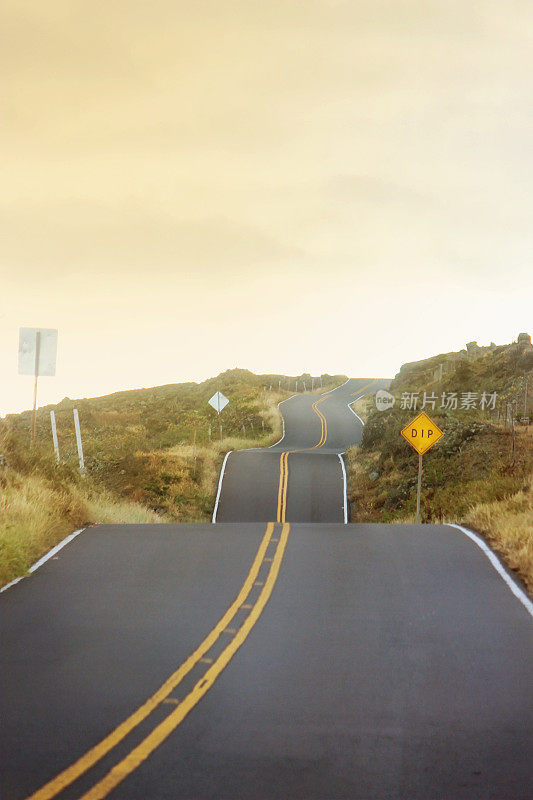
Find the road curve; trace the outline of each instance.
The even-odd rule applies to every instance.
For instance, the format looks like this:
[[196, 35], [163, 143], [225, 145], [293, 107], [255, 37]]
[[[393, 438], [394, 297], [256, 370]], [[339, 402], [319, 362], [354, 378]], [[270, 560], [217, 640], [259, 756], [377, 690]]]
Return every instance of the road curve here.
[[389, 380], [364, 379], [351, 379], [333, 391], [320, 395], [297, 395], [282, 402], [279, 407], [284, 421], [284, 435], [280, 441], [266, 450], [254, 449], [232, 452], [225, 464], [220, 486], [220, 494], [214, 514], [214, 522], [256, 522], [268, 520], [302, 522], [347, 522], [344, 469], [340, 456], [349, 446], [360, 442], [363, 428], [361, 421], [349, 406], [364, 394], [388, 387]]

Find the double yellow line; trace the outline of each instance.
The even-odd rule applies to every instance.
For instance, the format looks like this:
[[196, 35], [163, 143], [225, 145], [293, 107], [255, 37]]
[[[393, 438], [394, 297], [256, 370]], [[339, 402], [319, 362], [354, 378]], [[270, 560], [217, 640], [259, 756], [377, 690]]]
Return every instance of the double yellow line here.
[[[272, 537], [276, 526], [271, 521], [267, 527], [249, 573], [235, 601], [202, 643], [147, 701], [111, 733], [74, 763], [33, 794], [27, 800], [49, 800], [57, 795], [91, 768], [115, 747], [162, 703], [171, 703], [175, 706], [162, 722], [154, 727], [151, 732], [102, 778], [83, 794], [80, 800], [100, 800], [105, 797], [143, 762], [175, 729], [208, 691], [248, 636], [269, 600], [280, 570], [290, 530], [289, 524], [284, 524], [278, 539]], [[198, 663], [208, 664], [203, 675], [183, 698], [172, 698], [171, 694]], [[215, 660], [206, 657], [222, 635], [231, 637], [228, 644]], [[233, 620], [242, 609], [246, 610], [246, 616], [239, 628]], [[253, 602], [247, 602], [256, 591], [256, 587], [262, 587]], [[275, 545], [275, 551], [272, 557], [267, 557], [271, 550], [271, 545]]]
[[376, 383], [377, 381], [378, 380], [374, 379], [359, 389], [355, 392], [353, 392], [351, 396], [354, 397], [357, 395], [359, 395], [366, 390]]
[[318, 408], [318, 405], [328, 398], [324, 396], [311, 405], [313, 410], [317, 415], [321, 423], [321, 434], [318, 443], [311, 448], [307, 448], [287, 451], [283, 452], [280, 457], [280, 470], [278, 492], [277, 517], [277, 522], [284, 523], [286, 520], [287, 502], [288, 480], [289, 473], [288, 460], [290, 454], [323, 447], [326, 442], [328, 430], [327, 427], [327, 421], [325, 417]]
[[[293, 453], [304, 452], [305, 448], [298, 450], [292, 450], [283, 452], [280, 457], [280, 470], [278, 492], [277, 517], [277, 522], [284, 523], [286, 520], [288, 482], [289, 472], [288, 461], [289, 455]], [[328, 432], [327, 420], [318, 407], [323, 402], [328, 398], [329, 394], [323, 396], [312, 404], [312, 408], [319, 418], [321, 425], [321, 433], [320, 438], [317, 444], [306, 450], [321, 448], [326, 444]], [[376, 383], [376, 379], [374, 379], [352, 394], [353, 397], [360, 395]]]
[[296, 451], [284, 451], [280, 457], [280, 469], [278, 493], [277, 518], [277, 522], [285, 523], [287, 502], [288, 474], [288, 458], [290, 453]]
[[327, 437], [327, 423], [326, 419], [319, 409], [318, 410], [318, 405], [326, 400], [328, 396], [325, 396], [316, 401], [312, 406], [313, 409], [319, 418], [321, 423], [321, 436], [319, 441], [312, 449], [320, 448], [326, 443]]

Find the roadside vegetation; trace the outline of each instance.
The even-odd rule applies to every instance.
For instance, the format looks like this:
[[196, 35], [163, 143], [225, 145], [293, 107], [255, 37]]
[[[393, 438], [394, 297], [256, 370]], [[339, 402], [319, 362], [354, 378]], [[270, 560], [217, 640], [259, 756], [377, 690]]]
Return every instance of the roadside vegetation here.
[[[314, 379], [315, 391], [326, 391], [342, 383], [347, 377], [325, 375], [313, 379], [309, 376], [256, 375], [246, 370], [235, 369], [203, 382], [171, 385], [116, 393], [108, 396], [74, 401], [66, 397], [60, 404], [38, 409], [36, 444], [30, 442], [31, 412], [0, 418], [0, 586], [25, 573], [36, 560], [72, 530], [94, 523], [170, 522], [205, 522], [211, 519], [220, 468], [225, 454], [230, 450], [267, 446], [281, 437], [282, 421], [276, 404], [295, 393], [297, 379], [299, 391], [308, 390]], [[78, 409], [82, 434], [86, 473], [79, 473], [72, 409]], [[207, 401], [218, 389], [231, 401], [218, 417]], [[52, 443], [50, 411], [55, 412], [61, 462], [58, 466]]]
[[360, 399], [354, 409], [366, 421], [361, 446], [349, 450], [346, 455], [352, 522], [409, 522], [415, 518], [418, 456], [400, 434], [401, 429], [421, 410], [402, 410], [397, 402], [403, 392], [434, 392], [439, 397], [443, 391], [498, 392], [498, 401], [494, 409], [459, 410], [424, 409], [444, 432], [444, 436], [423, 458], [421, 517], [423, 522], [458, 522], [480, 532], [533, 592], [533, 426], [522, 424], [525, 400], [527, 414], [533, 419], [533, 347], [510, 345], [471, 355], [447, 354], [452, 364], [441, 378], [438, 366], [443, 360], [442, 356], [411, 366], [392, 382], [390, 391], [397, 399], [394, 408], [381, 412], [376, 410], [373, 395]]

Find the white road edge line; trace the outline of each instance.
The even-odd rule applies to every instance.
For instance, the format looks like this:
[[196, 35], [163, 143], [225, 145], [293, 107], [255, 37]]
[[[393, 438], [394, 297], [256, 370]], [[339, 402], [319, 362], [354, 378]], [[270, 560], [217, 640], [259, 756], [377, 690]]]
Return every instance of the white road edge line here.
[[336, 391], [344, 386], [349, 382], [355, 379], [351, 378], [347, 378], [347, 380], [342, 384], [330, 390], [321, 394], [319, 393], [321, 397], [323, 397], [331, 393]]
[[[280, 411], [280, 415], [282, 419], [282, 435], [280, 439], [265, 449], [269, 449], [277, 445], [282, 442], [285, 437], [285, 422], [283, 416]], [[280, 405], [295, 397], [300, 396], [297, 394], [295, 394], [290, 397], [284, 399], [277, 404], [278, 409]], [[260, 448], [251, 448], [254, 449], [262, 449]]]
[[454, 527], [462, 532], [476, 544], [482, 550], [489, 560], [494, 568], [502, 578], [517, 598], [524, 606], [531, 616], [533, 616], [533, 604], [522, 589], [516, 584], [508, 574], [498, 558], [482, 539], [474, 533], [461, 525], [453, 523], [445, 523], [450, 527]]
[[364, 394], [363, 394], [356, 398], [348, 404], [347, 405], [349, 409], [356, 417], [364, 427], [365, 423], [362, 418], [358, 415], [352, 407], [352, 403], [353, 404], [364, 397], [366, 397], [368, 393]]
[[[48, 560], [54, 556], [58, 552], [86, 529], [87, 528], [82, 528], [69, 535], [31, 566], [28, 571], [30, 574], [34, 572]], [[28, 576], [21, 576], [0, 588], [0, 593], [5, 591]]]
[[212, 523], [216, 523], [216, 516], [218, 508], [221, 493], [222, 483], [227, 461], [229, 456], [233, 451], [229, 450], [226, 454], [223, 462], [219, 479], [218, 488], [214, 509], [212, 519]]
[[361, 417], [351, 408], [351, 405], [347, 405], [350, 410], [364, 427], [365, 423]]
[[[341, 461], [344, 479], [344, 511], [345, 525], [348, 521], [347, 517], [348, 515], [347, 490], [347, 483], [346, 472], [343, 458], [342, 457], [346, 452], [344, 450], [342, 454], [338, 454]], [[354, 399], [354, 400], [347, 404], [348, 409], [352, 412], [360, 422], [363, 427], [365, 423], [360, 416], [356, 413], [352, 407], [352, 404], [372, 393], [367, 392]], [[381, 379], [379, 379], [373, 379], [377, 381]]]
[[344, 524], [348, 524], [348, 512], [347, 489], [347, 479], [345, 466], [342, 454], [337, 454], [340, 461], [343, 475], [344, 487]]

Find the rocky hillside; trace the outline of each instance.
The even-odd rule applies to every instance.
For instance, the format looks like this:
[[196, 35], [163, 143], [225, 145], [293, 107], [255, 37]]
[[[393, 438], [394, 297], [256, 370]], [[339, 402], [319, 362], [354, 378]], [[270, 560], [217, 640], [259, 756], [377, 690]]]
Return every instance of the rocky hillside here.
[[478, 346], [476, 342], [469, 342], [462, 351], [440, 354], [422, 361], [405, 363], [391, 384], [391, 392], [432, 391], [439, 393], [453, 391], [498, 393], [498, 402], [495, 417], [504, 410], [506, 402], [516, 402], [516, 409], [522, 417], [524, 408], [523, 403], [527, 382], [533, 397], [533, 347], [530, 334], [520, 333], [516, 342], [506, 345], [497, 345], [493, 343], [485, 347]]

